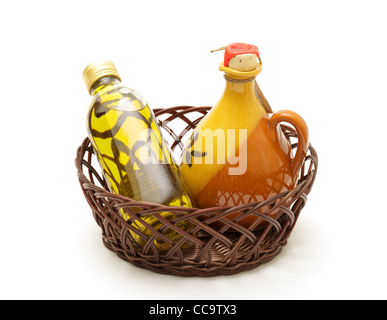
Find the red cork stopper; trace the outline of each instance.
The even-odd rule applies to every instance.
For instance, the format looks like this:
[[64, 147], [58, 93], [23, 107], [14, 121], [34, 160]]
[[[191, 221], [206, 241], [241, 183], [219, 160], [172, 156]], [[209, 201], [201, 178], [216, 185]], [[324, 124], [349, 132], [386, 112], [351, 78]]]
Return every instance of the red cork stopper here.
[[225, 51], [224, 60], [224, 66], [227, 67], [229, 63], [230, 59], [237, 55], [246, 54], [256, 54], [258, 58], [260, 56], [259, 51], [257, 47], [253, 45], [242, 43], [233, 43], [228, 46]]

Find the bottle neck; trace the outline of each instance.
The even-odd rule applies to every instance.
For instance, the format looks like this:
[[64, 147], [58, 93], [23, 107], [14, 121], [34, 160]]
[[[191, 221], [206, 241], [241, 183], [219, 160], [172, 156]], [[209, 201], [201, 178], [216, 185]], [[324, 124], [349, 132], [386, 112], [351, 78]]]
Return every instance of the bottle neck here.
[[235, 123], [254, 123], [254, 126], [261, 118], [268, 118], [268, 114], [263, 106], [260, 102], [256, 94], [255, 77], [248, 77], [244, 79], [238, 79], [232, 78], [227, 75], [225, 75], [226, 83], [224, 92], [218, 103], [216, 104], [214, 113], [227, 114], [233, 118]]
[[98, 93], [101, 89], [103, 87], [109, 85], [113, 85], [120, 84], [121, 82], [119, 79], [113, 76], [106, 76], [96, 81], [92, 86], [90, 90], [90, 94], [93, 96]]
[[254, 81], [255, 77], [251, 78], [252, 79], [241, 80], [228, 77], [225, 74], [226, 84], [223, 99], [227, 99], [232, 98], [240, 101], [253, 100], [255, 101], [257, 99], [255, 93]]
[[224, 77], [226, 80], [226, 86], [221, 102], [224, 102], [226, 104], [237, 105], [241, 105], [252, 106], [257, 108], [262, 107], [258, 101], [255, 91], [255, 78], [261, 71], [262, 66], [259, 63], [254, 70], [244, 72], [240, 71], [224, 66], [223, 61], [219, 67], [220, 71], [224, 72]]

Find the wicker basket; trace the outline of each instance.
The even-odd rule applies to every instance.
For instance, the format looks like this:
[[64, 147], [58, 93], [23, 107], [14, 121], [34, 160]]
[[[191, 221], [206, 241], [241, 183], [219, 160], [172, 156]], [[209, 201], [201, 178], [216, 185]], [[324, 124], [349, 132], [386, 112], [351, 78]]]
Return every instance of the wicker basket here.
[[[205, 276], [230, 275], [255, 268], [261, 264], [271, 261], [284, 247], [307, 200], [307, 196], [311, 190], [317, 173], [318, 160], [316, 152], [311, 144], [296, 187], [292, 190], [283, 193], [263, 202], [250, 203], [236, 207], [228, 207], [203, 209], [172, 207], [167, 207], [159, 204], [140, 202], [121, 196], [110, 193], [106, 183], [100, 171], [90, 142], [87, 138], [77, 152], [76, 165], [82, 190], [92, 210], [93, 215], [102, 232], [103, 244], [121, 258], [135, 265], [158, 273], [182, 276]], [[177, 147], [182, 148], [188, 133], [192, 130], [211, 108], [182, 106], [173, 108], [153, 110], [163, 128], [173, 150]], [[123, 219], [119, 213], [120, 208], [142, 208], [137, 214], [136, 219], [146, 215], [153, 215], [163, 222], [165, 227], [156, 230], [143, 247], [135, 242], [129, 231], [139, 234], [139, 230]], [[265, 227], [259, 230], [251, 230], [242, 226], [227, 218], [227, 215], [234, 212], [255, 214], [268, 222]], [[166, 238], [160, 231], [170, 228], [181, 234], [182, 238], [167, 251], [159, 252], [154, 245], [155, 237]], [[183, 220], [190, 221], [195, 227], [189, 233], [176, 228], [175, 223]], [[269, 205], [274, 205], [278, 213], [272, 217], [260, 213], [260, 209]], [[290, 142], [297, 138], [295, 130], [286, 126], [280, 126]], [[176, 219], [169, 221], [159, 215], [166, 211], [176, 214]], [[214, 222], [221, 222], [223, 228], [213, 229]], [[174, 133], [178, 125], [183, 125], [181, 134]], [[293, 142], [292, 147], [296, 148], [297, 144]], [[187, 243], [193, 244], [187, 247]]]

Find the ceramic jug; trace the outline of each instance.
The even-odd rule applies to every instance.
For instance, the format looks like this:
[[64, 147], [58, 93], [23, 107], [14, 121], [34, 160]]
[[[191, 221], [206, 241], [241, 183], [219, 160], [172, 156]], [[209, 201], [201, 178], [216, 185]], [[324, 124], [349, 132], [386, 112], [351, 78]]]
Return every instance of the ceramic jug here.
[[[226, 48], [224, 61], [220, 65], [219, 70], [223, 72], [226, 83], [224, 92], [219, 101], [200, 122], [187, 143], [183, 152], [180, 166], [183, 177], [191, 191], [198, 206], [203, 208], [237, 206], [252, 202], [258, 202], [263, 201], [280, 193], [294, 188], [309, 145], [309, 137], [308, 128], [304, 120], [296, 113], [288, 110], [278, 111], [270, 116], [271, 110], [256, 82], [255, 78], [261, 72], [262, 64], [257, 47], [247, 44], [236, 43], [230, 45]], [[290, 124], [296, 129], [298, 136], [297, 152], [293, 155], [290, 143], [285, 137], [279, 125], [282, 121]], [[265, 223], [256, 223], [257, 216], [250, 215], [237, 222], [246, 227], [255, 222], [257, 227], [261, 226]], [[239, 214], [235, 213], [227, 218], [234, 218]]]

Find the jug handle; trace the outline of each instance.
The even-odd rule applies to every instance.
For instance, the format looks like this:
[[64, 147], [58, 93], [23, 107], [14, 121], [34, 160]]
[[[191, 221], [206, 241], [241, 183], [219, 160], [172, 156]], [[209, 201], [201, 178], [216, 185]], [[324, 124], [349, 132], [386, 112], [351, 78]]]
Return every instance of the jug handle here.
[[287, 122], [294, 126], [296, 130], [298, 138], [297, 151], [292, 163], [292, 174], [297, 175], [303, 163], [309, 147], [309, 131], [307, 126], [303, 118], [295, 112], [287, 110], [283, 110], [277, 112], [272, 115], [269, 121], [269, 125], [270, 135], [273, 141], [278, 141], [277, 131], [277, 127], [280, 122]]

